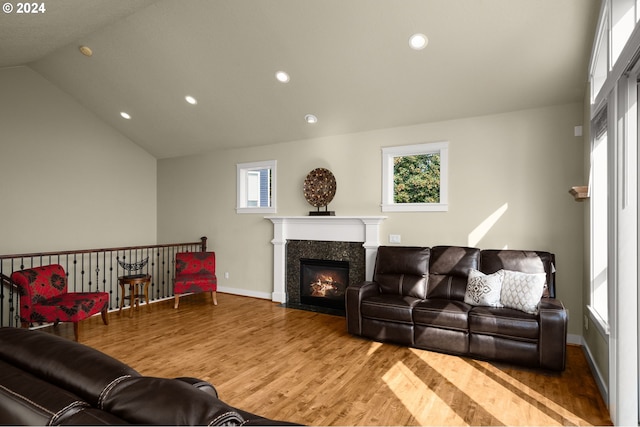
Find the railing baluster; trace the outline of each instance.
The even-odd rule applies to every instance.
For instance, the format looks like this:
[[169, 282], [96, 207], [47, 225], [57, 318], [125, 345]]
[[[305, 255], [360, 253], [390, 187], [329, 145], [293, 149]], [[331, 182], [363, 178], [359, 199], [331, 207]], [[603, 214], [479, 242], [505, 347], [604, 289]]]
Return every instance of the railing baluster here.
[[[0, 255], [0, 272], [9, 278], [14, 271], [51, 264], [61, 264], [66, 271], [69, 292], [96, 291], [104, 291], [109, 293], [109, 309], [118, 309], [121, 297], [117, 280], [119, 275], [117, 260], [137, 262], [148, 257], [149, 261], [145, 271], [152, 276], [150, 299], [152, 301], [173, 297], [173, 285], [172, 280], [175, 268], [175, 252], [206, 250], [206, 237], [202, 237], [199, 242], [180, 243], [113, 248], [6, 255]], [[0, 326], [20, 326], [19, 311], [19, 292], [4, 280], [0, 292]]]
[[85, 254], [83, 253], [80, 258], [81, 258], [81, 278], [80, 276], [81, 282], [81, 291], [84, 292], [85, 290]]

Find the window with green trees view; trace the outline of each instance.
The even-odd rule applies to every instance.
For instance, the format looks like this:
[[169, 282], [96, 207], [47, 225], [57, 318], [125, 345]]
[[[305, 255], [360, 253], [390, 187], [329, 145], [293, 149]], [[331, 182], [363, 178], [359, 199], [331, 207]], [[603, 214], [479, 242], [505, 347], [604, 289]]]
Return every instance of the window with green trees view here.
[[382, 211], [444, 211], [448, 210], [447, 201], [447, 165], [448, 143], [443, 142], [383, 148], [383, 196]]
[[394, 168], [394, 203], [439, 203], [440, 199], [440, 153], [432, 153], [430, 154], [402, 156], [393, 158]]

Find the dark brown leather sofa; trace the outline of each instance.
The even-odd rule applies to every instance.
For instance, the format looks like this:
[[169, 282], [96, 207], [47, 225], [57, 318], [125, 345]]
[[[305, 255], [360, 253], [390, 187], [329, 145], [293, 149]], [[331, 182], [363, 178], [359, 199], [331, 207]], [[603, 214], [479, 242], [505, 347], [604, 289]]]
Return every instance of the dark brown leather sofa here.
[[209, 383], [193, 378], [166, 379], [142, 376], [132, 368], [105, 354], [79, 343], [40, 331], [6, 327], [0, 329], [0, 425], [120, 425], [131, 424], [154, 425], [282, 425], [287, 423], [266, 419], [232, 407], [219, 400], [215, 388]]
[[[349, 286], [346, 293], [346, 314], [349, 333], [381, 341], [387, 341], [418, 348], [548, 370], [560, 371], [565, 370], [567, 326], [567, 313], [561, 301], [555, 299], [555, 257], [552, 253], [540, 251], [492, 250], [453, 246], [415, 247], [381, 246], [378, 250], [373, 280]], [[470, 269], [490, 274], [505, 270], [546, 276], [542, 297], [537, 307], [537, 314], [512, 308], [474, 305], [464, 303]]]

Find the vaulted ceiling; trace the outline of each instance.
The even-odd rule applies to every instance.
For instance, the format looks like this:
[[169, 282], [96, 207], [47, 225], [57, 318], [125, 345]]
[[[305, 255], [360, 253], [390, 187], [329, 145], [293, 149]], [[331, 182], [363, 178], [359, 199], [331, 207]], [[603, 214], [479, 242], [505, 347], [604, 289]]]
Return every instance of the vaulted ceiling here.
[[[37, 14], [0, 13], [0, 67], [29, 66], [158, 159], [193, 154], [218, 149], [254, 146], [575, 102], [584, 101], [588, 64], [601, 0], [58, 0], [43, 2], [45, 11]], [[413, 33], [424, 33], [429, 40], [425, 49], [411, 50], [407, 41]], [[284, 84], [275, 79], [276, 71], [287, 71], [290, 81]], [[303, 118], [308, 114], [316, 115], [319, 122], [309, 125]], [[78, 47], [89, 46], [93, 56], [83, 56]], [[197, 99], [195, 106], [185, 101], [187, 94]], [[119, 113], [126, 112], [132, 117], [124, 120]]]

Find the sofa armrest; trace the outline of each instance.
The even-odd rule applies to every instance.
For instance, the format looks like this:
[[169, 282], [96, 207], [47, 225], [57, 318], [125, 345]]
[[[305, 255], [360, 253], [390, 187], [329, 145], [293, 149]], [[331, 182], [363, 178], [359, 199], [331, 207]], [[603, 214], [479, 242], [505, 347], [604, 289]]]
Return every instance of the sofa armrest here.
[[539, 341], [540, 367], [557, 371], [564, 371], [566, 364], [566, 353], [567, 331], [568, 316], [563, 303], [559, 300], [551, 298], [542, 298], [539, 307], [539, 318], [540, 336]]
[[345, 301], [347, 324], [348, 332], [355, 335], [362, 335], [361, 308], [361, 303], [363, 299], [380, 294], [378, 283], [370, 281], [365, 281], [358, 284], [348, 286], [345, 295]]
[[207, 393], [216, 398], [219, 398], [218, 393], [214, 386], [210, 383], [206, 381], [197, 378], [191, 377], [178, 377], [174, 379], [185, 382], [202, 391]]

